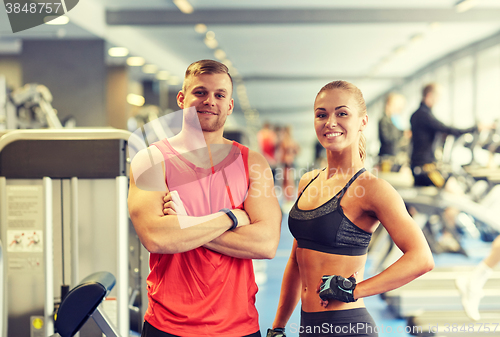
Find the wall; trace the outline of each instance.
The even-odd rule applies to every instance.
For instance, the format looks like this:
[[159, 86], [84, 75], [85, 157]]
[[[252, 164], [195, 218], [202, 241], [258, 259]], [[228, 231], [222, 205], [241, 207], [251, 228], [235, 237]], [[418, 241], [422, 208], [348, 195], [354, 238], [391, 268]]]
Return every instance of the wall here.
[[130, 116], [131, 111], [130, 106], [126, 101], [126, 97], [128, 93], [128, 81], [129, 81], [127, 68], [124, 66], [109, 66], [107, 73], [107, 99], [106, 103], [107, 111], [107, 125], [121, 129], [127, 129], [127, 120]]
[[5, 76], [8, 88], [13, 89], [17, 88], [22, 86], [22, 72], [21, 65], [17, 57], [18, 56], [0, 56], [0, 74]]
[[23, 71], [23, 83], [38, 83], [47, 86], [53, 96], [52, 106], [58, 111], [58, 116], [61, 120], [70, 115], [76, 118], [77, 126], [107, 126], [106, 107], [106, 85], [107, 75], [104, 55], [105, 51], [105, 44], [103, 40], [76, 40], [72, 41], [64, 40], [25, 40], [23, 44], [23, 49], [20, 58]]

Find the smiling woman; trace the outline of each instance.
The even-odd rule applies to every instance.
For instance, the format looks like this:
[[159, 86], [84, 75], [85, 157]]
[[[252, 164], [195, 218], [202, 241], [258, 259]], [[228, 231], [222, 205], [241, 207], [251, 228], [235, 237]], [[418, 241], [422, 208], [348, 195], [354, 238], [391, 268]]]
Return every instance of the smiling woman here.
[[[322, 141], [330, 141], [337, 140], [340, 136], [351, 137], [356, 137], [357, 132], [350, 135], [346, 135], [346, 129], [341, 126], [347, 123], [352, 123], [361, 122], [359, 130], [359, 155], [363, 161], [366, 157], [366, 148], [365, 150], [366, 140], [363, 131], [367, 124], [368, 120], [365, 102], [361, 91], [355, 86], [348, 82], [342, 81], [336, 81], [327, 84], [321, 89], [316, 98], [315, 105], [315, 127], [318, 139], [323, 146], [327, 149], [327, 143], [322, 143]], [[343, 99], [349, 102], [345, 105], [332, 106], [333, 101], [329, 99], [329, 95], [340, 95], [339, 99]], [[338, 90], [332, 91], [335, 89], [342, 89]]]
[[[338, 336], [345, 332], [352, 336], [378, 336], [375, 322], [367, 311], [362, 298], [382, 293], [400, 287], [432, 269], [433, 261], [430, 249], [420, 229], [409, 215], [400, 196], [388, 183], [368, 172], [364, 167], [365, 150], [362, 132], [368, 123], [365, 103], [361, 91], [349, 82], [335, 81], [324, 86], [316, 96], [314, 107], [314, 124], [318, 140], [327, 152], [327, 168], [306, 173], [299, 182], [299, 196], [289, 215], [289, 228], [295, 238], [289, 260], [284, 273], [278, 309], [272, 328], [268, 330], [268, 337], [283, 336], [283, 330], [299, 300], [302, 306], [299, 336]], [[405, 255], [379, 275], [364, 280], [364, 271], [368, 247], [372, 234], [381, 222], [391, 237]], [[330, 327], [327, 331], [314, 328], [325, 326]]]

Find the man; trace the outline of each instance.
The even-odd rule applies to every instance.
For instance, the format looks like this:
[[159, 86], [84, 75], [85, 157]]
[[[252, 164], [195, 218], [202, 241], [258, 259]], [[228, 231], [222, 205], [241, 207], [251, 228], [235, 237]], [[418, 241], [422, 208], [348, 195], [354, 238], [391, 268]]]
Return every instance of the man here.
[[446, 181], [441, 172], [438, 171], [435, 164], [436, 160], [434, 153], [433, 144], [437, 134], [441, 132], [458, 136], [465, 133], [473, 132], [478, 128], [474, 127], [466, 129], [459, 129], [447, 126], [433, 116], [431, 109], [437, 102], [439, 98], [439, 85], [432, 83], [425, 86], [423, 90], [423, 97], [420, 106], [411, 117], [410, 121], [411, 125], [413, 150], [411, 156], [411, 168], [413, 173], [415, 186], [432, 186], [443, 187]]
[[[435, 186], [439, 188], [444, 188], [450, 192], [455, 193], [463, 193], [456, 180], [448, 175], [441, 172], [436, 165], [436, 159], [434, 153], [434, 141], [438, 133], [444, 133], [459, 136], [465, 133], [473, 132], [478, 128], [474, 127], [466, 129], [459, 129], [447, 126], [433, 116], [431, 109], [439, 100], [440, 92], [440, 88], [436, 83], [432, 83], [425, 86], [422, 93], [422, 101], [420, 106], [410, 119], [413, 149], [411, 156], [411, 167], [414, 179], [414, 186]], [[466, 254], [459, 242], [459, 235], [455, 226], [456, 222], [456, 218], [459, 213], [458, 209], [454, 207], [448, 207], [443, 210], [442, 216], [444, 224], [440, 238], [434, 243], [430, 245], [434, 252], [453, 252]], [[434, 240], [434, 236], [428, 236], [428, 240]]]
[[[143, 336], [260, 336], [255, 300], [256, 287], [251, 259], [269, 259], [274, 257], [279, 241], [281, 214], [278, 202], [273, 192], [273, 179], [268, 163], [262, 155], [236, 143], [223, 138], [223, 129], [227, 116], [233, 112], [232, 80], [225, 65], [211, 60], [201, 60], [190, 65], [187, 70], [182, 90], [177, 95], [178, 106], [184, 110], [182, 129], [178, 135], [161, 141], [138, 153], [132, 161], [130, 191], [128, 200], [130, 215], [139, 238], [150, 254], [150, 273], [147, 280], [149, 304], [145, 317]], [[171, 208], [164, 217], [163, 210], [165, 185]], [[159, 181], [163, 186], [163, 192], [147, 191]], [[143, 166], [153, 162], [158, 163], [146, 171]]]

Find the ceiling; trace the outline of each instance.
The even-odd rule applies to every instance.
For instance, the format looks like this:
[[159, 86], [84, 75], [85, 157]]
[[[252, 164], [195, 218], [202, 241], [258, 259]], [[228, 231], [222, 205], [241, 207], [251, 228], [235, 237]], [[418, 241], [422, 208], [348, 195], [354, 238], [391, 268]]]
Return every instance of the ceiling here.
[[188, 64], [198, 59], [215, 58], [213, 49], [208, 48], [204, 42], [205, 34], [197, 33], [193, 26], [203, 22], [214, 34], [219, 47], [233, 66], [232, 71], [239, 85], [236, 96], [238, 110], [246, 115], [248, 121], [260, 122], [264, 120], [278, 121], [299, 125], [303, 122], [302, 113], [310, 112], [315, 95], [324, 84], [335, 79], [344, 79], [359, 85], [368, 103], [433, 61], [453, 51], [494, 34], [500, 31], [500, 0], [477, 0], [477, 5], [466, 13], [456, 13], [453, 0], [188, 0], [194, 9], [192, 14], [182, 14], [171, 0], [82, 0], [68, 13], [70, 24], [63, 26], [40, 26], [12, 35], [5, 12], [0, 12], [0, 49], [16, 39], [39, 38], [81, 38], [98, 37], [106, 39], [110, 46], [126, 46], [132, 55], [143, 56], [147, 61], [181, 79]]

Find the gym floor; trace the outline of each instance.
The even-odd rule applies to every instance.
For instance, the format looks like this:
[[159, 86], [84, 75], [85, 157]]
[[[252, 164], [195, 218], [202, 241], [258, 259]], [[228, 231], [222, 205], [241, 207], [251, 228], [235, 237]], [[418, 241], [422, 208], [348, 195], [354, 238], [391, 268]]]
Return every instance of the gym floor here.
[[[259, 292], [257, 293], [256, 304], [260, 318], [260, 324], [262, 336], [265, 336], [268, 327], [271, 327], [276, 311], [280, 293], [281, 283], [284, 270], [291, 250], [293, 239], [287, 226], [288, 218], [286, 213], [283, 217], [281, 237], [277, 253], [275, 258], [264, 263], [259, 262], [255, 265], [257, 282], [259, 285]], [[379, 296], [365, 298], [365, 305], [375, 321], [377, 326], [380, 330], [379, 337], [392, 336], [397, 336], [408, 337], [412, 335], [403, 332], [406, 326], [406, 320], [397, 318], [392, 314], [384, 301]], [[440, 254], [435, 257], [436, 267], [442, 266], [463, 265], [474, 265], [480, 262], [488, 253], [488, 244], [475, 240], [471, 240], [464, 242], [469, 258], [459, 254]], [[300, 302], [287, 325], [286, 333], [288, 337], [298, 337], [298, 332], [291, 327], [298, 327], [300, 322]], [[369, 270], [370, 257], [369, 255], [366, 270]]]

